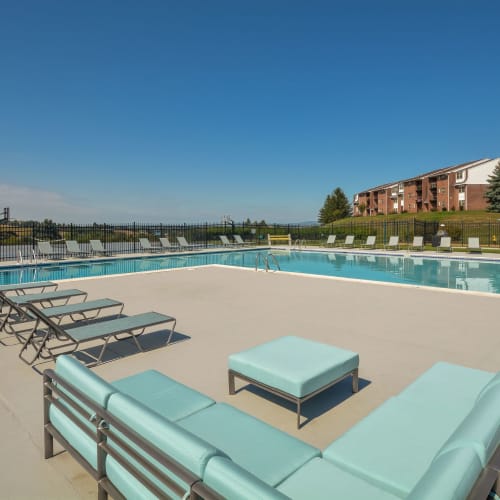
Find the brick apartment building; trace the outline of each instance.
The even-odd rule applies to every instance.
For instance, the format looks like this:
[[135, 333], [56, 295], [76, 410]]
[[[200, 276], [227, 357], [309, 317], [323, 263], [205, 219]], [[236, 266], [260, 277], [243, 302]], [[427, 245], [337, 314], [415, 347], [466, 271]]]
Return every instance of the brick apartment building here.
[[484, 195], [488, 188], [488, 178], [500, 162], [500, 158], [494, 159], [484, 159], [444, 168], [425, 173], [415, 177], [374, 187], [358, 193], [354, 195], [353, 206], [353, 216], [371, 216], [379, 214], [386, 214], [407, 212], [411, 213], [454, 210], [485, 210], [487, 205]]

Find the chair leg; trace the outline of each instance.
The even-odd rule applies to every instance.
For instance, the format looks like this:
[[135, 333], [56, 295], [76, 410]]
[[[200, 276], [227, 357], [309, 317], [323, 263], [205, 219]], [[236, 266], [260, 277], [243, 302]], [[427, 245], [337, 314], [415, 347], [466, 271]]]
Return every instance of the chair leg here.
[[353, 393], [357, 393], [359, 390], [359, 371], [360, 370], [356, 369], [352, 372], [352, 391]]

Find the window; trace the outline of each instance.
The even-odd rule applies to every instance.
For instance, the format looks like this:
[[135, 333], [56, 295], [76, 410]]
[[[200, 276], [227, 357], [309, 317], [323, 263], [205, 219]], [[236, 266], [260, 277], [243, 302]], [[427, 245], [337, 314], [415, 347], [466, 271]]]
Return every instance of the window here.
[[464, 171], [462, 170], [457, 172], [456, 173], [456, 179], [457, 181], [462, 180], [464, 180]]
[[465, 185], [460, 185], [458, 188], [458, 192], [460, 193], [464, 193], [465, 191]]

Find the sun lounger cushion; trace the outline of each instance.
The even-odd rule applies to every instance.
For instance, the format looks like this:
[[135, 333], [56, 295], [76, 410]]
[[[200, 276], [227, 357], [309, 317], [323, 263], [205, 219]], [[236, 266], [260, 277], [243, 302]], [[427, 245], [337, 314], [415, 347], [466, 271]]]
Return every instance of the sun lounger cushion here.
[[[198, 476], [203, 477], [206, 466], [211, 458], [218, 455], [223, 455], [217, 448], [162, 417], [127, 395], [118, 393], [111, 396], [108, 403], [108, 410], [116, 417], [126, 424], [143, 438], [169, 455], [183, 466]], [[112, 482], [126, 498], [148, 498], [143, 495], [144, 487], [137, 481], [109, 455], [106, 460], [106, 471], [109, 478]], [[135, 460], [123, 450], [118, 449], [116, 443], [112, 442], [108, 444], [126, 458], [129, 463], [138, 464]], [[142, 450], [137, 450], [141, 455], [157, 466], [171, 477], [175, 477], [165, 468], [161, 466]], [[184, 487], [187, 492], [189, 487], [176, 478], [176, 482]], [[153, 480], [153, 476], [141, 468], [144, 473]], [[171, 495], [169, 490], [164, 490], [167, 496]], [[126, 442], [130, 443], [127, 439], [122, 437]]]
[[256, 476], [269, 485], [275, 486], [306, 462], [312, 458], [321, 454], [319, 450], [229, 405], [222, 403], [218, 403], [179, 421], [179, 425], [203, 439], [211, 443], [226, 454], [237, 464]]
[[[56, 373], [70, 383], [71, 383], [91, 400], [98, 405], [105, 408], [109, 397], [118, 390], [90, 370], [89, 370], [76, 360], [68, 356], [60, 356], [56, 365]], [[52, 404], [50, 407], [50, 420], [52, 424], [73, 447], [95, 468], [97, 467], [97, 458], [95, 442], [88, 436], [61, 411]], [[66, 408], [78, 418], [78, 420], [95, 433], [95, 426], [77, 412], [68, 404], [62, 402]], [[79, 405], [91, 414], [93, 413], [91, 409], [81, 403]]]
[[466, 499], [482, 469], [482, 464], [472, 448], [456, 448], [443, 453], [439, 454], [432, 463], [430, 467], [407, 498], [407, 500], [426, 500], [430, 499], [449, 500]]
[[292, 499], [324, 499], [328, 498], [358, 500], [395, 500], [401, 497], [381, 489], [367, 481], [346, 471], [322, 458], [314, 458], [279, 485], [277, 489]]
[[[293, 336], [286, 336], [229, 356], [229, 368], [241, 373], [262, 383], [281, 390], [296, 397], [303, 397], [357, 368], [359, 364], [359, 357], [357, 353], [321, 343], [308, 340]], [[306, 358], [310, 362], [305, 362]]]
[[204, 483], [214, 489], [225, 498], [239, 500], [286, 500], [288, 497], [265, 483], [249, 472], [227, 458], [221, 457], [214, 457], [208, 462], [203, 479]]
[[155, 370], [149, 370], [118, 380], [111, 384], [121, 392], [134, 398], [145, 406], [172, 421], [176, 421], [209, 406], [215, 404], [214, 400], [203, 394], [182, 384]]
[[441, 407], [435, 408], [394, 397], [385, 402], [357, 424], [332, 443], [323, 453], [324, 458], [344, 469], [370, 482], [399, 496], [407, 495], [413, 488], [429, 466], [435, 456], [465, 416]]

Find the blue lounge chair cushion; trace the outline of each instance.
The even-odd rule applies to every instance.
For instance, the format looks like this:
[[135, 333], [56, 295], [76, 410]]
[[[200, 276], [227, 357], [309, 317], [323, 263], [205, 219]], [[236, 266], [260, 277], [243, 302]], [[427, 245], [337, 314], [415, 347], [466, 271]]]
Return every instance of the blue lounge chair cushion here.
[[341, 436], [323, 451], [323, 457], [342, 468], [398, 496], [405, 496], [411, 491], [430, 464], [435, 456], [465, 416], [441, 406], [432, 406], [411, 402], [396, 396], [389, 399]]
[[[482, 397], [487, 395], [489, 393], [493, 393], [494, 391], [498, 395], [500, 390], [500, 372], [498, 372], [483, 388], [478, 396], [477, 401], [479, 401]], [[500, 396], [496, 396], [494, 397], [500, 397]]]
[[500, 443], [500, 391], [497, 393], [491, 390], [480, 399], [458, 427], [444, 446], [443, 451], [452, 448], [464, 446], [473, 448], [480, 459], [483, 466], [485, 466]]
[[400, 393], [399, 397], [414, 401], [420, 401], [423, 403], [438, 403], [443, 406], [453, 405], [457, 411], [464, 412], [469, 412], [475, 402], [477, 397], [486, 384], [492, 380], [493, 376], [491, 373], [480, 370], [465, 367], [444, 362], [438, 362], [407, 387]]
[[175, 421], [194, 413], [215, 403], [215, 401], [201, 393], [182, 384], [155, 370], [149, 370], [113, 382], [112, 385], [121, 392], [130, 396], [167, 419]]
[[257, 346], [242, 352], [229, 355], [229, 368], [265, 384], [297, 397], [302, 397], [309, 394], [357, 368], [359, 364], [359, 357], [356, 353], [329, 345], [293, 336], [285, 336]]
[[312, 458], [321, 454], [319, 450], [229, 405], [222, 403], [218, 403], [179, 421], [179, 425], [215, 446], [229, 456], [234, 462], [259, 478], [270, 486], [275, 486], [306, 462]]
[[286, 500], [288, 497], [279, 492], [227, 458], [221, 457], [214, 457], [208, 462], [203, 479], [204, 482], [224, 497], [233, 500]]
[[111, 396], [108, 402], [108, 410], [116, 417], [136, 432], [142, 437], [165, 452], [182, 465], [195, 474], [202, 477], [207, 463], [211, 457], [222, 454], [216, 447], [182, 428], [175, 423], [167, 420], [129, 396], [117, 393]]
[[430, 499], [449, 500], [466, 499], [483, 468], [479, 458], [472, 448], [455, 448], [442, 453], [437, 456], [408, 497], [407, 500], [426, 500]]
[[349, 472], [342, 469], [322, 458], [314, 458], [299, 469], [276, 488], [281, 492], [293, 499], [321, 500], [327, 498], [358, 500], [395, 500], [401, 498], [382, 489]]
[[[62, 355], [58, 357], [55, 370], [58, 375], [73, 385], [99, 406], [105, 408], [111, 395], [117, 392], [116, 388], [109, 384], [69, 355]], [[95, 469], [97, 465], [96, 443], [66, 416], [63, 412], [51, 404], [49, 412], [50, 422], [59, 432]], [[67, 410], [74, 414], [82, 424], [95, 433], [95, 425], [88, 421], [68, 404], [61, 402]], [[89, 414], [94, 413], [88, 406], [79, 403]], [[66, 390], [60, 389], [72, 399], [76, 401]]]

